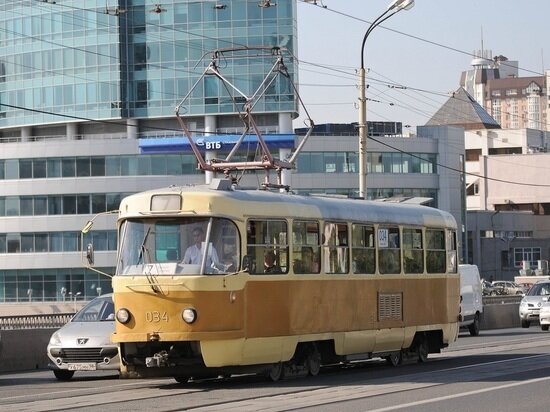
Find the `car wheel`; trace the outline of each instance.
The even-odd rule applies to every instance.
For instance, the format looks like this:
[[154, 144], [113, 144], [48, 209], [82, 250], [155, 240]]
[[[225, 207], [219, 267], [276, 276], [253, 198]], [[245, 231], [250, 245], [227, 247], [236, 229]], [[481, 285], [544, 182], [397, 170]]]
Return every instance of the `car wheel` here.
[[550, 330], [549, 329], [549, 327], [550, 325], [546, 324], [545, 325], [541, 325], [541, 330], [546, 331]]
[[73, 377], [74, 373], [74, 371], [64, 370], [54, 370], [53, 372], [55, 376], [58, 380], [66, 381], [71, 379]]
[[476, 313], [474, 318], [474, 322], [470, 325], [468, 327], [469, 331], [471, 336], [478, 336], [480, 332], [480, 322], [479, 315], [480, 314]]
[[529, 328], [530, 324], [530, 321], [525, 320], [521, 320], [521, 327], [524, 328]]

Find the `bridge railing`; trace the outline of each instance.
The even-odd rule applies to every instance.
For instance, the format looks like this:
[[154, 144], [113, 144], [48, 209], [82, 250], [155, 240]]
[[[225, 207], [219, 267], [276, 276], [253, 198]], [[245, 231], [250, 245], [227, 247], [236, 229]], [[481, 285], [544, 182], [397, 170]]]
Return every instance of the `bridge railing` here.
[[32, 329], [54, 329], [59, 328], [66, 324], [74, 315], [74, 313], [57, 313], [55, 314], [36, 314], [30, 315], [4, 316], [0, 317], [0, 330], [9, 330]]

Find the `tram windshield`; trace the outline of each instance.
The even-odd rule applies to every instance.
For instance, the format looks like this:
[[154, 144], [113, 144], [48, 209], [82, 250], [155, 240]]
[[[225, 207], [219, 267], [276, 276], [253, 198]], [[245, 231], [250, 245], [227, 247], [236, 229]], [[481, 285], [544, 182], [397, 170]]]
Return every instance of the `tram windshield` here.
[[240, 238], [236, 225], [228, 219], [216, 218], [147, 218], [147, 219], [128, 219], [121, 225], [119, 254], [116, 275], [164, 275], [187, 274], [191, 275], [204, 274], [224, 274], [233, 273], [238, 270], [240, 259]]

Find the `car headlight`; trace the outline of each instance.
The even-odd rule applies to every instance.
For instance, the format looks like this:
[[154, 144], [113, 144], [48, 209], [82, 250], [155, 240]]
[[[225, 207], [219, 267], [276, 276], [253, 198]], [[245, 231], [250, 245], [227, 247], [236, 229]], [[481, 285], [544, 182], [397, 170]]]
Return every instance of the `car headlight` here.
[[520, 303], [520, 307], [524, 307], [527, 306], [527, 302], [525, 301], [521, 301]]
[[182, 312], [182, 317], [185, 322], [189, 324], [192, 324], [197, 318], [197, 313], [195, 309], [193, 308], [185, 308]]
[[130, 312], [125, 308], [122, 308], [117, 311], [116, 316], [117, 321], [123, 324], [125, 324], [129, 322], [131, 318]]
[[61, 345], [61, 341], [58, 332], [54, 332], [51, 337], [49, 343], [50, 345], [55, 346], [59, 346]]

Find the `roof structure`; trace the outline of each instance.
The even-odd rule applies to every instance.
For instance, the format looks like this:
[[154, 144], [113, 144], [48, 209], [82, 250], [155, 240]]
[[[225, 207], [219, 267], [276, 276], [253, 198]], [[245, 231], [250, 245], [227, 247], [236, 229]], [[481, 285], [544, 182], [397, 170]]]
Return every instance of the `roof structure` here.
[[499, 124], [463, 87], [460, 87], [432, 117], [425, 125], [447, 125], [462, 126], [465, 130], [480, 129], [492, 129], [501, 128]]

